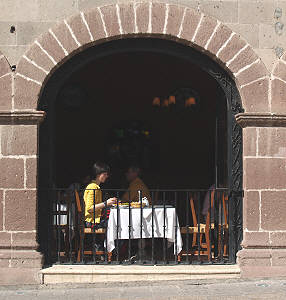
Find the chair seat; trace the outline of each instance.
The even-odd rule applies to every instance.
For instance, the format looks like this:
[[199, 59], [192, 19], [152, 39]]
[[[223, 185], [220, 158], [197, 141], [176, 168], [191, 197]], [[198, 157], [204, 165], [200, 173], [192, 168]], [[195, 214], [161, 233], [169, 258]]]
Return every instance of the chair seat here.
[[[207, 224], [200, 224], [200, 226], [193, 226], [185, 227], [181, 227], [180, 230], [182, 234], [193, 233], [204, 233], [210, 228], [205, 225]], [[214, 229], [214, 223], [211, 223], [210, 229]]]
[[96, 229], [94, 232], [92, 228], [84, 228], [84, 233], [86, 234], [90, 234], [94, 233], [98, 234], [102, 234], [106, 233], [106, 229], [104, 228], [102, 228]]

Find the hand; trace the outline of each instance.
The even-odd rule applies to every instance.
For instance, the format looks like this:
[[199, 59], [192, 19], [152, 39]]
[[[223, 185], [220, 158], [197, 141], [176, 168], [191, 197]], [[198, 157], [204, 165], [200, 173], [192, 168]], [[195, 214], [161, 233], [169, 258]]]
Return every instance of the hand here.
[[117, 202], [117, 198], [113, 197], [114, 198], [109, 198], [106, 203], [107, 203], [107, 206], [110, 206]]

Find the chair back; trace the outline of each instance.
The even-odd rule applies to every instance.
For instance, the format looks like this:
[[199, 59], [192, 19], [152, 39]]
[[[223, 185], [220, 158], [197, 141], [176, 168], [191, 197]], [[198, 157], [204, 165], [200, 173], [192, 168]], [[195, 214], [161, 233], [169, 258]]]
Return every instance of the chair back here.
[[[193, 196], [191, 196], [190, 199], [190, 204], [192, 216], [193, 222], [193, 226], [196, 227], [198, 226], [197, 216], [194, 201]], [[215, 208], [214, 207], [214, 202], [215, 190], [211, 190], [211, 206], [208, 210], [208, 211], [206, 219], [206, 225], [209, 226], [211, 219], [211, 209]]]
[[84, 226], [85, 217], [84, 213], [85, 214], [84, 204], [83, 201], [81, 201], [79, 194], [80, 193], [76, 190], [74, 190], [75, 198], [76, 202], [77, 214], [77, 222], [79, 226]]
[[223, 200], [222, 198], [223, 202], [222, 200], [223, 205], [224, 219], [225, 225], [228, 225], [228, 208], [227, 210], [228, 204], [228, 195], [224, 193], [223, 194]]

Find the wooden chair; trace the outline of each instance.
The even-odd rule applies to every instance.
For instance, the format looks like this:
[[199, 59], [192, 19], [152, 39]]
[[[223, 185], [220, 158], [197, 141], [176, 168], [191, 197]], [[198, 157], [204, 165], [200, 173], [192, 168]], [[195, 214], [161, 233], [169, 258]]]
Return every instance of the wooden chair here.
[[[58, 201], [56, 202], [56, 206], [54, 212], [53, 211], [54, 217], [54, 226], [53, 224], [54, 229], [55, 247], [57, 247], [56, 244], [59, 243], [59, 239], [61, 239], [61, 234], [63, 234], [63, 244], [59, 244], [58, 247], [62, 248], [63, 246], [63, 249], [59, 249], [58, 255], [61, 257], [65, 257], [67, 259], [69, 255], [70, 250], [69, 239], [70, 233], [68, 221], [69, 215], [69, 211], [71, 203], [70, 198], [66, 196], [63, 196], [59, 190], [57, 193], [57, 197]], [[61, 205], [64, 203], [67, 207], [63, 211]], [[66, 217], [66, 223], [63, 223], [63, 217]]]
[[[75, 190], [75, 195], [77, 211], [78, 236], [77, 249], [77, 262], [83, 261], [82, 260], [84, 255], [104, 255], [106, 251], [100, 251], [86, 250], [84, 249], [85, 241], [85, 236], [88, 234], [93, 235], [91, 234], [101, 235], [105, 236], [106, 232], [107, 231], [103, 228], [98, 229], [94, 230], [93, 228], [86, 228], [85, 226], [84, 205], [83, 201], [81, 201], [79, 194], [77, 190]], [[112, 255], [112, 251], [107, 253], [108, 258], [108, 262], [111, 262]]]
[[[186, 251], [182, 250], [178, 256], [178, 262], [180, 262], [182, 256], [193, 255], [198, 255], [200, 252], [200, 255], [207, 255], [209, 261], [211, 258], [211, 252], [213, 245], [211, 247], [210, 235], [210, 231], [214, 229], [214, 224], [211, 220], [210, 210], [214, 208], [214, 196], [215, 192], [214, 189], [211, 193], [211, 207], [208, 212], [206, 219], [206, 224], [202, 223], [198, 224], [193, 197], [190, 198], [190, 204], [193, 222], [193, 226], [183, 227], [180, 228], [181, 234], [192, 234], [192, 245], [190, 250]], [[200, 243], [200, 251], [193, 249], [199, 246], [198, 239]], [[203, 242], [203, 235], [205, 239], [204, 238], [205, 242]]]
[[227, 196], [224, 192], [223, 195], [222, 201], [224, 216], [223, 233], [224, 236], [223, 241], [223, 255], [226, 256], [227, 256], [228, 234], [229, 227], [228, 222], [228, 194]]

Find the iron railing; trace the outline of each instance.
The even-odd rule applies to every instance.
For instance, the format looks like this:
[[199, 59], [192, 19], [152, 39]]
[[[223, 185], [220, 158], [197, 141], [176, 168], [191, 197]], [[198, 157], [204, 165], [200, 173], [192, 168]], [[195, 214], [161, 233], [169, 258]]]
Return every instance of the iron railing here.
[[138, 190], [138, 203], [130, 202], [120, 203], [120, 199], [125, 190], [93, 190], [94, 195], [101, 193], [103, 202], [112, 196], [118, 199], [116, 205], [102, 209], [100, 223], [95, 219], [96, 211], [93, 210], [93, 219], [88, 228], [85, 222], [85, 212], [83, 196], [84, 190], [79, 191], [74, 190], [55, 189], [49, 192], [53, 208], [50, 220], [49, 249], [50, 263], [85, 264], [188, 264], [233, 263], [229, 258], [230, 243], [236, 242], [230, 239], [231, 235], [229, 231], [229, 209], [230, 193], [228, 189], [193, 190], [154, 190], [150, 191], [149, 207], [141, 192]]

